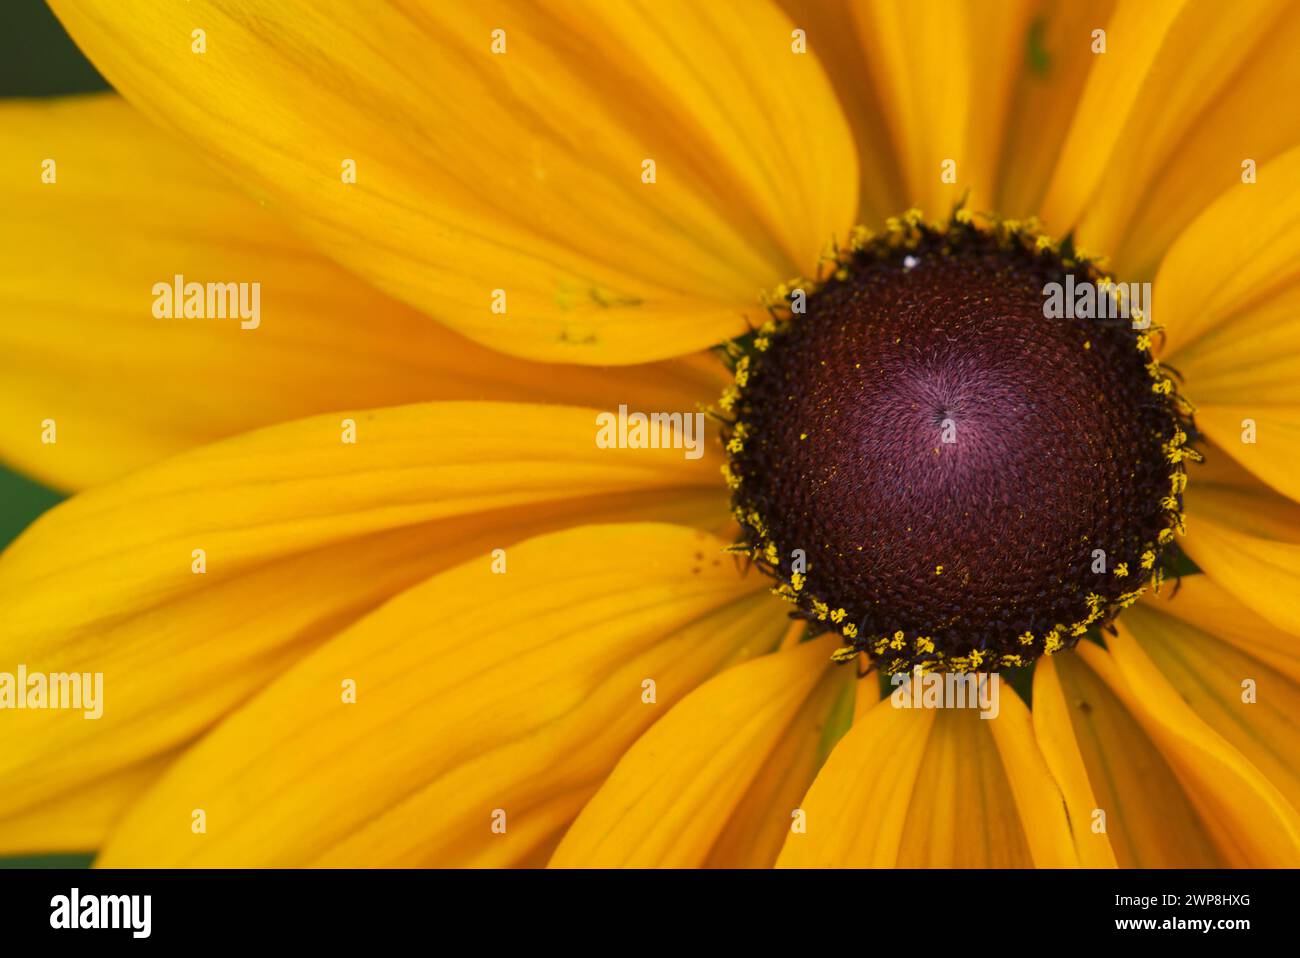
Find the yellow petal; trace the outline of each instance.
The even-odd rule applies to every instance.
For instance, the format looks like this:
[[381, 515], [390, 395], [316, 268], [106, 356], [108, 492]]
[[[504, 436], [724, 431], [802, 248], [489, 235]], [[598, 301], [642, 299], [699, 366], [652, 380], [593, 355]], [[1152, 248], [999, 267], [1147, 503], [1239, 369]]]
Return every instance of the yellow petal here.
[[[0, 660], [36, 671], [104, 672], [105, 715], [95, 722], [52, 710], [9, 711], [0, 727], [0, 816], [15, 813], [71, 788], [185, 743], [303, 654], [393, 594], [454, 563], [471, 560], [490, 570], [496, 549], [505, 549], [529, 535], [582, 522], [655, 518], [713, 527], [726, 522], [725, 497], [714, 468], [706, 478], [677, 450], [597, 449], [593, 411], [503, 404], [445, 403], [357, 413], [358, 442], [342, 445], [336, 417], [298, 421], [199, 449], [71, 499], [45, 515], [0, 557]], [[727, 556], [701, 554], [700, 568], [733, 565]], [[204, 549], [204, 573], [195, 574], [194, 549]]]
[[[647, 489], [718, 485], [716, 454], [689, 460], [684, 449], [601, 448], [597, 442], [598, 410], [517, 404], [464, 402], [423, 404], [315, 417], [264, 429], [188, 452], [110, 485], [85, 492], [44, 515], [4, 553], [0, 574], [9, 628], [32, 639], [58, 630], [97, 623], [144, 599], [156, 602], [192, 590], [191, 551], [205, 549], [210, 583], [275, 558], [355, 536], [439, 518], [588, 495]], [[355, 423], [355, 442], [347, 443], [345, 420]], [[100, 562], [104, 574], [87, 577], [85, 567]], [[62, 601], [63, 589], [78, 596], [74, 609]]]
[[[1164, 174], [1168, 157], [1181, 149], [1181, 140], [1282, 14], [1287, 0], [1231, 8], [1210, 0], [1121, 0], [1105, 29], [1106, 52], [1097, 54], [1041, 211], [1051, 229], [1062, 233], [1074, 227], [1076, 245], [1093, 252], [1114, 253], [1135, 208], [1146, 195], [1149, 182]], [[1080, 36], [1080, 43], [1093, 44], [1092, 34]], [[1225, 178], [1240, 171], [1225, 170]]]
[[[535, 364], [489, 351], [372, 289], [306, 246], [271, 214], [227, 185], [191, 152], [152, 126], [118, 96], [98, 95], [50, 101], [0, 102], [0, 200], [9, 226], [0, 237], [0, 305], [10, 320], [0, 325], [0, 456], [57, 488], [75, 488], [102, 482], [181, 450], [267, 424], [337, 409], [441, 399], [488, 399], [593, 404], [628, 402], [635, 408], [691, 409], [719, 393], [718, 379], [696, 360], [632, 367], [615, 374], [584, 367]], [[255, 319], [155, 318], [154, 285], [172, 287], [178, 274], [187, 282], [259, 284]], [[42, 159], [55, 159], [56, 182], [41, 182]], [[44, 441], [51, 420], [55, 442]]]
[[1300, 683], [1300, 645], [1291, 634], [1274, 627], [1227, 591], [1209, 575], [1191, 575], [1181, 579], [1175, 588], [1163, 590], [1159, 596], [1148, 594], [1134, 607], [1140, 610], [1138, 619], [1149, 620], [1153, 611], [1174, 622], [1161, 622], [1161, 629], [1182, 628], [1208, 634], [1217, 641], [1229, 644], [1250, 657], [1264, 663], [1290, 681]]
[[1123, 672], [1133, 646], [1198, 715], [1264, 774], [1296, 808], [1300, 808], [1300, 648], [1294, 637], [1276, 629], [1237, 602], [1206, 575], [1185, 576], [1176, 594], [1140, 602], [1125, 613], [1121, 620], [1121, 641], [1110, 645]]
[[887, 699], [879, 702], [855, 723], [833, 751], [801, 803], [806, 832], [789, 834], [776, 865], [784, 867], [814, 867], [840, 865], [892, 867], [898, 863], [899, 844], [906, 821], [913, 788], [936, 713], [932, 710], [906, 711], [892, 708]]
[[1037, 3], [1020, 48], [1009, 51], [1021, 67], [1015, 80], [1006, 120], [1006, 138], [1002, 148], [998, 174], [998, 194], [995, 208], [1004, 216], [1021, 218], [1037, 215], [1091, 69], [1098, 60], [1089, 47], [1091, 31], [1109, 23], [1116, 0], [1096, 0], [1087, 4], [1050, 2]]
[[[1216, 67], [1205, 61], [1206, 71], [1200, 82], [1214, 95], [1196, 110], [1195, 118], [1178, 140], [1142, 136], [1135, 149], [1124, 150], [1121, 166], [1107, 173], [1106, 185], [1129, 177], [1130, 161], [1158, 154], [1159, 160], [1146, 179], [1126, 227], [1110, 250], [1128, 278], [1153, 276], [1160, 260], [1181, 232], [1223, 192], [1242, 185], [1243, 164], [1250, 159], [1257, 171], [1300, 142], [1300, 110], [1260, 108], [1262, 104], [1289, 103], [1300, 91], [1300, 60], [1294, 53], [1300, 46], [1300, 6], [1287, 1], [1253, 42], [1242, 39]], [[1230, 11], [1225, 5], [1201, 0], [1210, 16], [1239, 18], [1244, 12], [1251, 19], [1278, 9], [1276, 5], [1256, 4]], [[1186, 90], [1196, 82], [1179, 64], [1177, 86]], [[1217, 22], [1191, 43], [1194, 48], [1204, 48], [1204, 39], [1220, 31]]]
[[1090, 642], [1081, 642], [1075, 654], [1056, 655], [1035, 680], [1035, 704], [1039, 684], [1061, 683], [1054, 695], [1067, 703], [1071, 725], [1097, 806], [1088, 817], [1089, 827], [1104, 826], [1120, 867], [1225, 867], [1294, 865], [1298, 847], [1296, 811], [1251, 763], [1193, 711], [1127, 637], [1120, 619], [1121, 636], [1112, 641], [1113, 655]]
[[841, 739], [803, 801], [808, 831], [788, 835], [777, 864], [788, 867], [865, 866], [871, 867], [1062, 866], [1078, 863], [1069, 829], [1065, 803], [1033, 739], [1029, 711], [1008, 684], [1000, 684], [998, 716], [985, 720], [973, 709], [906, 709], [895, 707], [892, 696], [877, 704]]
[[908, 208], [910, 202], [895, 150], [891, 146], [889, 127], [879, 90], [867, 79], [870, 75], [866, 53], [859, 39], [852, 5], [846, 0], [779, 0], [795, 28], [802, 30], [809, 54], [820, 60], [830, 78], [852, 131], [857, 149], [859, 173], [859, 208], [857, 223], [878, 224]]
[[[857, 680], [853, 664], [847, 664], [825, 675], [753, 780], [735, 808], [709, 854], [706, 865], [729, 867], [772, 867], [793, 822], [793, 814], [833, 747], [851, 726], [858, 696], [863, 696], [863, 682]], [[866, 681], [873, 694], [879, 690], [874, 674]]]
[[18, 814], [0, 819], [0, 855], [35, 854], [91, 851], [101, 846], [113, 825], [119, 820], [126, 808], [154, 782], [175, 756], [168, 754], [111, 774], [104, 779], [70, 789]]
[[1257, 183], [1231, 185], [1179, 238], [1161, 266], [1154, 290], [1154, 318], [1168, 327], [1164, 358], [1184, 376], [1184, 392], [1197, 406], [1197, 427], [1263, 480], [1294, 499], [1300, 497], [1300, 477], [1294, 467], [1294, 449], [1300, 438], [1300, 383], [1294, 373], [1300, 340], [1300, 203], [1294, 186], [1300, 176], [1300, 147], [1259, 168]]
[[[757, 315], [755, 294], [798, 272], [811, 272], [830, 234], [847, 230], [855, 213], [857, 172], [852, 138], [817, 58], [791, 54], [791, 24], [772, 4], [754, 4], [741, 16], [716, 5], [677, 0], [640, 4], [584, 0], [557, 5], [372, 3], [325, 9], [304, 0], [288, 0], [253, 15], [238, 0], [214, 0], [200, 13], [167, 0], [59, 0], [53, 6], [72, 36], [119, 91], [186, 135], [312, 241], [373, 283], [479, 341], [519, 355], [555, 361], [631, 363], [684, 354], [745, 331], [744, 311]], [[356, 183], [341, 181], [347, 160], [355, 161]], [[195, 53], [195, 29], [205, 30], [203, 53]]]
[[871, 78], [880, 93], [911, 200], [932, 216], [946, 216], [965, 196], [972, 209], [989, 209], [996, 189], [998, 156], [1013, 82], [1024, 56], [1023, 47], [1032, 5], [1020, 0], [975, 6], [956, 0], [939, 0], [910, 4], [876, 0], [853, 6]]
[[[1127, 117], [1136, 109], [1143, 82], [1184, 4], [1182, 0], [1158, 0], [1148, 3], [1119, 0], [1108, 22], [1095, 24], [1093, 30], [1104, 29], [1107, 54], [1096, 54], [1080, 98], [1072, 113], [1072, 121], [1042, 207], [1042, 214], [1053, 230], [1065, 233], [1078, 222], [1109, 165]], [[1091, 30], [1076, 39], [1091, 49], [1101, 41]]]
[[[703, 865], [749, 788], [787, 736], [804, 731], [793, 726], [802, 720], [812, 727], [805, 707], [820, 689], [823, 709], [827, 692], [839, 693], [853, 672], [835, 667], [829, 658], [836, 645], [829, 637], [750, 662], [717, 676], [682, 700], [631, 747], [567, 832], [550, 864], [557, 867], [691, 867]], [[776, 837], [776, 849], [789, 827], [791, 807], [768, 807], [768, 833]]]
[[[677, 701], [720, 668], [776, 647], [786, 622], [761, 575], [741, 578], [731, 564], [715, 566], [698, 558], [716, 555], [724, 543], [695, 530], [660, 524], [586, 526], [533, 539], [511, 549], [509, 572], [496, 576], [479, 560], [459, 566], [407, 591], [297, 664], [190, 750], [135, 807], [110, 839], [99, 865], [418, 864], [505, 864], [528, 858], [567, 824], [633, 741]], [[190, 830], [195, 808], [206, 812], [206, 834]], [[341, 683], [355, 681], [356, 703], [341, 702]], [[652, 681], [655, 703], [645, 701]]]
[[[1300, 249], [1300, 198], [1293, 186], [1300, 175], [1300, 147], [1295, 147], [1259, 169], [1257, 184], [1233, 183], [1181, 234], [1161, 263], [1154, 290], [1153, 319], [1168, 328], [1164, 355], [1177, 364], [1183, 359], [1182, 348], [1214, 330], [1222, 330], [1226, 324], [1248, 322], [1251, 307], [1300, 280], [1297, 253]], [[1247, 326], [1237, 325], [1234, 335], [1257, 331], [1252, 322]], [[1212, 364], [1211, 353], [1206, 356], [1206, 365]]]
[[1179, 544], [1215, 582], [1276, 627], [1296, 636], [1300, 631], [1300, 505], [1264, 486], [1218, 447], [1211, 445], [1206, 451], [1206, 464], [1193, 468], [1185, 496], [1188, 532]]
[[[1117, 623], [1118, 634], [1108, 642], [1119, 681], [1111, 678], [1112, 687], [1157, 746], [1178, 778], [1224, 863], [1232, 867], [1295, 867], [1300, 864], [1300, 815], [1276, 786], [1197, 711], [1181, 691], [1169, 682], [1128, 630], [1122, 618]], [[1090, 665], [1102, 656], [1099, 647], [1089, 646]]]
[[[1033, 697], [1032, 720], [1036, 740], [1052, 775], [1059, 785], [1067, 807], [1071, 831], [1080, 862], [1085, 867], [1116, 867], [1116, 857], [1106, 830], [1095, 829], [1094, 810], [1100, 807], [1073, 723], [1081, 699], [1077, 697], [1067, 701], [1056, 664], [1064, 659], [1060, 656], [1049, 656], [1037, 661], [1033, 677]], [[1084, 712], [1080, 719], [1086, 721], [1091, 712]]]
[[[1119, 867], [1205, 867], [1224, 864], [1206, 827], [1160, 747], [1136, 719], [1126, 701], [1115, 693], [1124, 684], [1110, 658], [1090, 643], [1081, 642], [1076, 652], [1058, 654], [1037, 662], [1034, 683], [1034, 710], [1039, 711], [1041, 701], [1048, 711], [1034, 720], [1045, 755], [1063, 783], [1077, 840], [1084, 861], [1106, 857], [1100, 845], [1108, 839]], [[1086, 778], [1086, 787], [1078, 779], [1080, 763]]]
[[[1216, 443], [1216, 449], [1230, 450], [1233, 458], [1251, 473], [1292, 501], [1300, 499], [1300, 477], [1295, 468], [1295, 451], [1300, 445], [1300, 399], [1275, 404], [1271, 400], [1296, 390], [1295, 354], [1273, 354], [1274, 360], [1260, 362], [1253, 374], [1238, 369], [1233, 391], [1247, 398], [1239, 404], [1197, 405], [1196, 428]], [[1258, 383], [1257, 391], [1246, 385], [1248, 378]]]

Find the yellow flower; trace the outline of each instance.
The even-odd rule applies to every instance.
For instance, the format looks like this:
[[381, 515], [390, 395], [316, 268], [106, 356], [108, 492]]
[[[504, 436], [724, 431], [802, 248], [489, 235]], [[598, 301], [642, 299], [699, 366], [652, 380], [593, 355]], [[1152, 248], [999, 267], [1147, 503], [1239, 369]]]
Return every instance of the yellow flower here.
[[[1112, 865], [1300, 865], [1300, 519], [1298, 325], [1300, 113], [1261, 106], [1294, 69], [1300, 17], [1294, 4], [1065, 4], [833, 3], [624, 2], [320, 5], [282, 0], [256, 16], [232, 0], [190, 6], [166, 0], [52, 0], [56, 14], [121, 95], [1, 104], [0, 448], [8, 461], [74, 496], [42, 517], [0, 557], [0, 668], [104, 673], [105, 711], [95, 722], [49, 710], [0, 711], [0, 852], [99, 848], [102, 865]], [[808, 293], [812, 316], [832, 301], [793, 276], [853, 285], [872, 254], [898, 290], [931, 274], [910, 245], [962, 237], [1009, 257], [1106, 253], [1105, 276], [1155, 285], [1146, 402], [1193, 420], [1199, 432], [1163, 438], [1160, 497], [1174, 484], [1181, 516], [1150, 544], [1133, 541], [1125, 578], [1078, 572], [1087, 618], [1047, 617], [1003, 636], [1032, 667], [1032, 709], [1005, 682], [996, 719], [961, 709], [896, 709], [866, 664], [906, 673], [909, 659], [876, 651], [885, 636], [938, 672], [1003, 660], [996, 649], [954, 644], [949, 623], [870, 626], [820, 592], [858, 547], [807, 565], [808, 622], [769, 590], [791, 573], [788, 533], [780, 497], [739, 511], [761, 567], [737, 557], [731, 507], [755, 495], [748, 471], [728, 490], [720, 441], [693, 460], [679, 448], [600, 448], [595, 417], [611, 409], [690, 412], [715, 403], [730, 423], [791, 349], [757, 292]], [[154, 317], [149, 290], [174, 279], [261, 284], [261, 322]], [[1114, 476], [1052, 464], [1056, 476], [1012, 502], [978, 500], [943, 520], [1042, 529], [1053, 489], [1126, 491]], [[957, 412], [897, 477], [900, 515], [931, 476], [965, 475], [968, 445], [1004, 442]], [[955, 607], [990, 573], [949, 540], [913, 585]], [[1108, 593], [1159, 576], [1172, 539], [1199, 569], [1106, 622]], [[791, 447], [854, 449], [828, 391], [816, 429], [788, 428]], [[763, 327], [762, 346], [734, 382], [709, 350]], [[1094, 399], [1009, 376], [995, 384], [1055, 410]], [[1105, 337], [1090, 335], [1059, 362], [1102, 376]], [[842, 388], [875, 389], [874, 354], [843, 364]], [[755, 457], [774, 433], [746, 415], [750, 433], [732, 457]], [[1023, 570], [1052, 570], [1059, 554], [1024, 551]], [[844, 635], [865, 652], [843, 667], [830, 660]], [[914, 540], [880, 542], [904, 569]]]

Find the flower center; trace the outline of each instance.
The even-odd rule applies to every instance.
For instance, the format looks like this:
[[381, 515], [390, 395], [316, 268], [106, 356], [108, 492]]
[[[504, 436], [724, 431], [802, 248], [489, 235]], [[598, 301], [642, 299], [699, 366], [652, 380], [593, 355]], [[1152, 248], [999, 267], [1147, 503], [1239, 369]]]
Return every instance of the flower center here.
[[1076, 643], [1092, 625], [1104, 625], [1150, 583], [1158, 586], [1180, 516], [1192, 428], [1189, 408], [1152, 355], [1143, 296], [1125, 296], [1095, 265], [1018, 223], [979, 223], [963, 210], [948, 224], [927, 227], [915, 214], [893, 221], [879, 238], [860, 229], [825, 283], [791, 282], [779, 290], [771, 322], [728, 350], [737, 380], [722, 398], [734, 512], [745, 533], [741, 547], [819, 629], [839, 631], [849, 643], [837, 656], [846, 660], [864, 651], [887, 673], [919, 667], [953, 672], [1013, 667]]

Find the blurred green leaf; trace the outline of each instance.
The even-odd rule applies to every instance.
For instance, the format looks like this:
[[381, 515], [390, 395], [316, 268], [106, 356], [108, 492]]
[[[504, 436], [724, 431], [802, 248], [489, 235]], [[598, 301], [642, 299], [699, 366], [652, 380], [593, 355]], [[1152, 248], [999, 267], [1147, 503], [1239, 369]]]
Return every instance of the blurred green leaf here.
[[8, 868], [13, 869], [35, 869], [88, 868], [94, 857], [90, 854], [62, 854], [60, 855], [29, 856], [6, 858], [0, 858], [0, 869]]
[[0, 96], [17, 97], [46, 96], [105, 89], [109, 86], [72, 42], [55, 16], [42, 0], [4, 0], [0, 5]]
[[0, 549], [4, 548], [32, 521], [63, 498], [60, 494], [0, 466]]

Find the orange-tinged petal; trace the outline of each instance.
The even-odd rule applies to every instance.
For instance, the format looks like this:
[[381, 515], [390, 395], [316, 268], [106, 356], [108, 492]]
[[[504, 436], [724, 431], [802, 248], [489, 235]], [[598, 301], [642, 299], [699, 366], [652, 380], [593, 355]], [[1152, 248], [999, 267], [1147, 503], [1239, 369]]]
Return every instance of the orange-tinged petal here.
[[[1142, 822], [1141, 831], [1155, 831], [1165, 844], [1159, 857], [1147, 857], [1146, 850], [1124, 849], [1112, 830], [1112, 840], [1120, 866], [1141, 865], [1226, 865], [1232, 867], [1294, 867], [1300, 860], [1300, 816], [1279, 790], [1240, 752], [1198, 716], [1127, 633], [1122, 618], [1117, 623], [1119, 634], [1110, 640], [1111, 654], [1088, 642], [1079, 645], [1079, 656], [1105, 685], [1136, 727], [1125, 738], [1136, 747], [1126, 754], [1105, 753], [1097, 757], [1108, 767], [1124, 762], [1132, 779], [1120, 811]], [[1184, 798], [1154, 797], [1153, 776], [1135, 772], [1137, 741], [1147, 737], [1171, 775], [1162, 779], [1167, 788], [1176, 784]], [[1135, 840], [1148, 847], [1150, 836]]]
[[[1035, 672], [1034, 707], [1037, 714], [1041, 698], [1047, 713], [1035, 719], [1041, 745], [1054, 771], [1058, 770], [1070, 809], [1071, 819], [1082, 857], [1105, 858], [1100, 844], [1107, 840], [1120, 867], [1206, 867], [1224, 864], [1205, 826], [1167, 759], [1114, 689], [1123, 682], [1108, 655], [1091, 656], [1092, 644], [1081, 643], [1077, 652], [1058, 654], [1038, 661]], [[1082, 765], [1087, 787], [1078, 780], [1078, 762]], [[1051, 722], [1051, 735], [1043, 728]]]
[[1023, 45], [1032, 7], [1022, 0], [978, 5], [952, 0], [902, 4], [886, 0], [875, 0], [853, 6], [867, 63], [885, 109], [909, 196], [930, 216], [945, 217], [965, 197], [973, 209], [989, 209], [995, 196], [999, 150], [1014, 78], [1023, 59]]
[[[772, 867], [794, 820], [794, 812], [832, 749], [852, 724], [857, 699], [865, 694], [862, 681], [857, 681], [852, 664], [827, 672], [746, 790], [711, 849], [706, 865], [730, 867]], [[867, 680], [875, 693], [875, 676]]]
[[[665, 711], [716, 670], [774, 648], [786, 625], [779, 601], [766, 594], [762, 576], [740, 577], [731, 564], [714, 566], [698, 557], [717, 555], [724, 543], [699, 531], [662, 524], [584, 526], [529, 540], [511, 550], [509, 571], [498, 576], [479, 560], [455, 567], [400, 595], [305, 658], [191, 749], [135, 807], [112, 835], [99, 865], [502, 864], [528, 859], [576, 814], [630, 744]], [[190, 831], [194, 808], [206, 812], [206, 834]], [[356, 703], [347, 704], [339, 692], [346, 679], [355, 683]], [[652, 682], [656, 701], [646, 702], [647, 682]]]
[[[564, 408], [450, 402], [357, 414], [357, 444], [343, 445], [335, 417], [295, 422], [202, 448], [71, 499], [40, 518], [0, 559], [0, 659], [37, 671], [104, 672], [105, 715], [95, 722], [51, 710], [10, 711], [0, 730], [0, 815], [14, 814], [63, 791], [187, 742], [298, 657], [401, 590], [450, 565], [471, 559], [490, 569], [495, 553], [528, 536], [582, 522], [655, 518], [717, 528], [729, 522], [721, 482], [700, 475], [680, 450], [597, 449], [593, 411]], [[732, 564], [729, 557], [701, 554], [700, 567]], [[195, 574], [195, 549], [204, 550], [202, 572]]]
[[1249, 322], [1249, 308], [1294, 284], [1300, 276], [1296, 253], [1300, 250], [1300, 193], [1294, 186], [1300, 176], [1300, 145], [1259, 168], [1256, 184], [1236, 183], [1229, 187], [1182, 232], [1161, 263], [1154, 287], [1153, 319], [1167, 328], [1164, 355], [1176, 364], [1183, 359], [1182, 347], [1234, 320], [1248, 325], [1235, 329], [1238, 336], [1255, 331]]
[[1036, 740], [1052, 775], [1061, 789], [1068, 811], [1071, 831], [1081, 866], [1090, 867], [1116, 867], [1116, 857], [1106, 830], [1095, 828], [1094, 811], [1100, 807], [1075, 730], [1071, 702], [1079, 709], [1077, 696], [1068, 702], [1058, 672], [1057, 663], [1064, 660], [1059, 656], [1048, 656], [1037, 661], [1033, 677], [1033, 698], [1032, 721]]
[[776, 864], [780, 867], [820, 867], [845, 864], [854, 866], [889, 867], [896, 865], [913, 789], [936, 714], [934, 710], [907, 711], [893, 708], [886, 698], [857, 720], [832, 752], [801, 803], [806, 830], [789, 834]]
[[1135, 608], [1140, 609], [1138, 618], [1148, 621], [1154, 611], [1173, 622], [1161, 622], [1160, 629], [1183, 628], [1212, 636], [1214, 640], [1232, 645], [1239, 651], [1266, 664], [1290, 681], [1300, 683], [1300, 645], [1292, 634], [1279, 629], [1269, 623], [1225, 589], [1209, 575], [1193, 575], [1181, 578], [1174, 589], [1163, 590], [1159, 596], [1147, 594]]
[[[1186, 0], [1157, 0], [1147, 3], [1136, 0], [1118, 0], [1109, 21], [1092, 27], [1105, 31], [1106, 53], [1097, 55], [1072, 115], [1072, 121], [1040, 211], [1052, 230], [1067, 233], [1081, 217], [1111, 163], [1127, 118], [1137, 109], [1144, 80], [1184, 6]], [[1098, 40], [1090, 31], [1077, 39], [1091, 50]]]
[[1296, 867], [1300, 862], [1300, 816], [1279, 789], [1248, 759], [1196, 713], [1178, 689], [1174, 689], [1120, 621], [1118, 635], [1110, 641], [1111, 653], [1130, 692], [1130, 705], [1170, 761], [1225, 859], [1235, 867]]
[[1063, 798], [1034, 742], [1029, 711], [1008, 684], [1000, 684], [998, 715], [984, 720], [975, 708], [909, 709], [896, 707], [893, 696], [883, 700], [860, 719], [838, 744], [803, 801], [808, 831], [788, 835], [777, 865], [785, 866], [957, 867], [968, 866], [1064, 866], [1078, 863]]
[[[1277, 0], [1230, 8], [1211, 0], [1121, 0], [1105, 28], [1106, 51], [1097, 54], [1041, 211], [1050, 229], [1059, 232], [1074, 231], [1076, 246], [1095, 253], [1112, 253], [1118, 248], [1134, 209], [1146, 195], [1149, 181], [1164, 175], [1168, 157], [1180, 149], [1182, 139], [1285, 11], [1288, 0]], [[1129, 265], [1117, 260], [1116, 266], [1127, 273]], [[1078, 42], [1092, 44], [1090, 34]]]
[[1117, 0], [1084, 3], [1042, 1], [1035, 5], [1021, 48], [1010, 52], [1023, 65], [1016, 78], [1006, 119], [1007, 128], [998, 170], [998, 193], [995, 207], [1003, 216], [1020, 218], [1037, 215], [1090, 71], [1098, 59], [1091, 49], [1091, 31], [1108, 25]]
[[127, 807], [155, 781], [175, 756], [170, 754], [149, 759], [138, 765], [112, 773], [104, 779], [70, 789], [16, 815], [0, 819], [0, 855], [8, 855], [90, 851], [100, 847]]
[[1263, 485], [1219, 447], [1211, 445], [1206, 449], [1206, 464], [1192, 469], [1185, 496], [1187, 533], [1179, 544], [1214, 581], [1274, 626], [1296, 636], [1300, 631], [1300, 504]]
[[[1241, 185], [1247, 159], [1257, 170], [1300, 143], [1300, 110], [1269, 108], [1269, 104], [1292, 104], [1300, 94], [1300, 60], [1294, 53], [1300, 46], [1300, 7], [1290, 0], [1253, 44], [1243, 42], [1231, 55], [1245, 54], [1233, 71], [1222, 62], [1208, 69], [1203, 81], [1205, 88], [1214, 90], [1214, 96], [1201, 106], [1177, 143], [1142, 136], [1137, 150], [1124, 151], [1124, 165], [1114, 171], [1119, 177], [1128, 177], [1127, 164], [1134, 156], [1144, 160], [1154, 146], [1161, 159], [1147, 180], [1116, 246], [1109, 250], [1128, 278], [1153, 276], [1160, 260], [1178, 236], [1222, 191]], [[1206, 4], [1214, 15], [1267, 12], [1274, 7], [1259, 4], [1233, 11], [1221, 4]], [[1191, 78], [1179, 69], [1179, 86], [1190, 86]]]
[[1300, 477], [1294, 467], [1296, 442], [1300, 440], [1300, 385], [1294, 373], [1300, 348], [1300, 209], [1300, 150], [1300, 146], [1259, 168], [1257, 183], [1231, 185], [1181, 234], [1163, 262], [1154, 287], [1154, 319], [1167, 327], [1168, 340], [1162, 355], [1184, 378], [1183, 392], [1197, 405], [1197, 427], [1264, 481], [1294, 499], [1300, 499]]
[[[17, 467], [65, 490], [102, 482], [181, 450], [259, 426], [337, 409], [441, 399], [486, 399], [600, 404], [626, 402], [636, 409], [690, 409], [717, 396], [720, 363], [686, 360], [607, 371], [527, 362], [485, 349], [367, 286], [307, 246], [266, 210], [222, 181], [184, 144], [161, 132], [118, 96], [98, 95], [50, 101], [0, 102], [0, 200], [9, 227], [0, 233], [0, 304], [9, 319], [0, 327], [0, 455]], [[192, 283], [258, 284], [257, 319], [156, 318], [154, 285], [173, 287], [177, 275]], [[42, 183], [41, 162], [55, 157], [57, 180]], [[49, 419], [56, 442], [45, 442]]]
[[[77, 43], [122, 93], [197, 142], [260, 199], [339, 261], [400, 299], [501, 350], [550, 361], [633, 363], [688, 353], [745, 331], [745, 311], [758, 315], [756, 293], [798, 272], [811, 272], [830, 235], [846, 231], [856, 211], [857, 169], [852, 137], [817, 58], [791, 54], [791, 25], [773, 4], [753, 4], [739, 17], [723, 7], [680, 0], [612, 4], [597, 0], [533, 6], [493, 2], [450, 5], [393, 0], [325, 9], [303, 0], [256, 6], [244, 0], [212, 0], [201, 13], [165, 0], [57, 0], [53, 6]], [[344, 162], [355, 161], [355, 183], [344, 182]], [[205, 29], [203, 53], [194, 53], [195, 29]]]
[[[1239, 405], [1217, 404], [1197, 407], [1196, 428], [1216, 443], [1219, 449], [1230, 450], [1234, 459], [1263, 481], [1292, 501], [1300, 499], [1300, 486], [1294, 466], [1295, 450], [1300, 447], [1300, 402], [1276, 404], [1260, 400], [1261, 391]], [[1295, 381], [1295, 358], [1288, 356], [1271, 363], [1260, 363], [1260, 378], [1273, 374]], [[1239, 372], [1239, 389], [1245, 393], [1244, 383], [1249, 373]], [[1288, 383], [1286, 390], [1294, 388]]]
[[[1176, 594], [1144, 600], [1126, 612], [1120, 622], [1121, 639], [1109, 643], [1122, 672], [1132, 657], [1151, 664], [1164, 682], [1172, 686], [1200, 717], [1265, 775], [1297, 809], [1300, 803], [1300, 643], [1256, 616], [1203, 574], [1184, 577]], [[1137, 688], [1141, 678], [1131, 682]]]
[[889, 127], [879, 91], [874, 84], [866, 80], [870, 75], [866, 53], [859, 39], [852, 3], [848, 0], [778, 0], [794, 26], [803, 31], [808, 51], [822, 62], [832, 82], [852, 131], [857, 149], [859, 173], [859, 203], [858, 222], [869, 225], [882, 222], [906, 209], [910, 204], [895, 150], [891, 146]]
[[[786, 737], [804, 731], [793, 726], [806, 716], [805, 707], [817, 691], [839, 693], [852, 673], [835, 667], [829, 658], [836, 644], [826, 637], [739, 666], [712, 679], [682, 700], [631, 747], [567, 832], [550, 864], [557, 867], [693, 867], [705, 864], [739, 803]], [[771, 824], [764, 830], [777, 838], [772, 857], [789, 827], [791, 807], [768, 807]]]
[[[273, 559], [352, 537], [440, 518], [596, 494], [718, 485], [716, 452], [691, 461], [683, 448], [635, 449], [598, 446], [598, 410], [505, 403], [453, 402], [422, 404], [314, 417], [267, 428], [187, 452], [112, 484], [90, 490], [45, 514], [2, 555], [0, 574], [6, 627], [35, 644], [41, 636], [95, 625], [146, 599], [155, 603], [193, 589], [192, 549], [206, 550], [208, 583]], [[355, 424], [355, 442], [348, 442], [344, 419]], [[63, 589], [78, 597], [74, 607], [62, 601]], [[99, 565], [99, 574], [87, 577], [85, 568]]]

